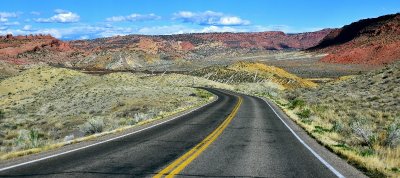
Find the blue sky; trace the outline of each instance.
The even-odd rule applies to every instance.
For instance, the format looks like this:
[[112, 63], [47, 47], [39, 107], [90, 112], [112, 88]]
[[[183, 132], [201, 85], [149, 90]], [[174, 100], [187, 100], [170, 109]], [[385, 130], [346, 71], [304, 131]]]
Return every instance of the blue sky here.
[[35, 34], [40, 33], [49, 34], [65, 40], [95, 38], [131, 34], [168, 34], [214, 32], [246, 32], [280, 30], [289, 33], [294, 33], [319, 30], [325, 28], [336, 28], [364, 18], [378, 17], [382, 15], [400, 12], [400, 0], [338, 0], [334, 1], [316, 0], [248, 0], [244, 1], [234, 0], [191, 0], [187, 1], [177, 0], [73, 0], [12, 0], [0, 6], [0, 35], [11, 33], [15, 35], [22, 34]]

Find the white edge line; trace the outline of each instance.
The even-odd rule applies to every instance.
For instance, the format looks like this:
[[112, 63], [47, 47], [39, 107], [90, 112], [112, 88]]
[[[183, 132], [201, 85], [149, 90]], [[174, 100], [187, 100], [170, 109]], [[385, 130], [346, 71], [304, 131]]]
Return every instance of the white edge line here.
[[261, 99], [268, 104], [268, 105], [272, 110], [284, 124], [298, 140], [322, 163], [331, 171], [338, 177], [341, 178], [345, 178], [345, 176], [344, 176], [331, 165], [326, 161], [319, 155], [309, 146], [298, 136], [295, 132], [280, 116], [275, 110], [269, 103], [268, 101], [267, 101], [263, 98], [256, 96], [257, 97]]
[[93, 144], [82, 147], [81, 147], [67, 151], [52, 155], [37, 159], [26, 162], [21, 163], [6, 167], [2, 168], [0, 168], [0, 172], [14, 168], [26, 165], [44, 160], [59, 156], [73, 152], [85, 149], [91, 147], [101, 144], [105, 143], [121, 138], [134, 134], [147, 130], [160, 125], [171, 121], [181, 117], [187, 115], [191, 113], [207, 106], [217, 101], [220, 98], [216, 95], [213, 96], [217, 97], [213, 101], [195, 109], [190, 111], [186, 113], [183, 113], [179, 115], [167, 120], [151, 126], [132, 132], [123, 135], [117, 136], [119, 137], [114, 137], [110, 139], [101, 141]]

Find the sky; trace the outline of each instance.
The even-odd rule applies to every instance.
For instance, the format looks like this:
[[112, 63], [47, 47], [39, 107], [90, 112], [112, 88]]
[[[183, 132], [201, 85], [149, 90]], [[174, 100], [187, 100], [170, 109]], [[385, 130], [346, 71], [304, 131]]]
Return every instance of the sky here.
[[400, 0], [337, 0], [333, 1], [317, 0], [214, 0], [83, 0], [10, 0], [0, 6], [0, 35], [11, 34], [15, 35], [38, 34], [48, 34], [64, 40], [89, 39], [131, 34], [159, 35], [168, 34], [218, 32], [248, 32], [271, 31], [282, 31], [286, 33], [294, 33], [314, 31], [326, 28], [338, 28], [364, 18], [370, 18], [400, 12]]

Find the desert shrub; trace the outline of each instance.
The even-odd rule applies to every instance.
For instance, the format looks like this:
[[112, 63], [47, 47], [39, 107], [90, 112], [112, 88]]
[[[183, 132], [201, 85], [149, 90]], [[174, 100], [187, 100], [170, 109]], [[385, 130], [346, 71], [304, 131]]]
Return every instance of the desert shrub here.
[[18, 147], [23, 148], [25, 148], [25, 143], [27, 139], [27, 135], [26, 132], [28, 131], [24, 130], [20, 130], [17, 137], [14, 140], [14, 144], [17, 148], [15, 149], [18, 149]]
[[377, 138], [376, 134], [372, 131], [372, 129], [365, 124], [364, 124], [360, 121], [356, 121], [351, 124], [351, 128], [353, 132], [357, 137], [359, 139], [365, 144], [372, 148], [374, 143], [376, 142]]
[[141, 121], [142, 121], [154, 118], [159, 115], [163, 112], [157, 109], [151, 109], [149, 110], [145, 113], [136, 113], [134, 116], [134, 121], [137, 123]]
[[211, 97], [212, 95], [212, 94], [204, 90], [198, 89], [196, 89], [196, 94], [195, 95], [201, 98], [206, 98], [206, 99]]
[[76, 137], [72, 134], [70, 135], [68, 135], [64, 137], [64, 141], [70, 141], [74, 139]]
[[39, 134], [38, 130], [34, 129], [33, 129], [29, 131], [29, 138], [30, 146], [33, 148], [35, 148], [39, 146]]
[[369, 148], [368, 149], [364, 149], [359, 152], [360, 155], [364, 157], [372, 156], [375, 152], [373, 149]]
[[353, 149], [346, 144], [344, 143], [340, 143], [332, 146], [336, 147], [346, 150], [351, 150]]
[[126, 122], [127, 125], [134, 125], [138, 123], [136, 120], [137, 119], [131, 118], [133, 119], [128, 119]]
[[302, 92], [299, 88], [298, 90], [294, 90], [286, 93], [285, 97], [289, 100], [294, 100], [299, 97], [302, 93], [303, 91]]
[[35, 148], [40, 146], [40, 135], [38, 130], [36, 129], [32, 129], [28, 131], [26, 130], [20, 130], [18, 135], [16, 139], [15, 137], [14, 144], [17, 148], [15, 149], [26, 148]]
[[5, 112], [2, 110], [0, 110], [0, 119], [4, 119], [5, 117]]
[[291, 101], [290, 100], [289, 106], [288, 108], [292, 110], [296, 108], [301, 108], [305, 106], [305, 101], [300, 99], [295, 99]]
[[152, 113], [146, 113], [148, 114], [144, 113], [136, 113], [134, 117], [134, 119], [135, 123], [139, 123], [137, 122], [143, 121], [149, 119], [154, 116]]
[[400, 124], [393, 123], [389, 125], [390, 126], [386, 129], [387, 131], [387, 137], [384, 143], [385, 143], [385, 146], [394, 147], [398, 145], [400, 141]]
[[305, 109], [303, 109], [296, 113], [301, 119], [306, 119], [310, 117], [311, 115], [311, 110], [307, 108]]
[[400, 172], [400, 167], [393, 167], [391, 170], [391, 171], [396, 172]]
[[340, 121], [335, 121], [334, 120], [333, 125], [331, 129], [331, 131], [338, 132], [342, 132], [344, 128], [344, 126], [342, 122]]
[[331, 130], [332, 129], [328, 129], [321, 126], [314, 126], [313, 132], [322, 134], [322, 133], [326, 132], [330, 132]]
[[81, 126], [80, 125], [80, 130], [86, 135], [90, 135], [95, 133], [99, 133], [103, 131], [105, 125], [103, 119], [98, 118], [96, 119], [91, 119]]

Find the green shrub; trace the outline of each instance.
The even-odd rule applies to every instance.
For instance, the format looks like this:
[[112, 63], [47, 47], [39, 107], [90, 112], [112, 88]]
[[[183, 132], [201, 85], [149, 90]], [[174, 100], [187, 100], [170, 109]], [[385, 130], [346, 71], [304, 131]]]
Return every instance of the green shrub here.
[[340, 143], [332, 146], [337, 147], [344, 149], [345, 150], [351, 150], [353, 149], [344, 143]]
[[4, 119], [5, 117], [5, 112], [2, 110], [0, 110], [0, 119]]
[[35, 148], [40, 146], [40, 135], [38, 130], [36, 129], [32, 129], [28, 131], [26, 130], [20, 130], [18, 135], [16, 139], [15, 137], [14, 143], [17, 148], [18, 149], [25, 148], [23, 149], [30, 148]]
[[317, 126], [313, 127], [316, 128], [312, 131], [314, 132], [322, 134], [322, 133], [326, 132], [330, 132], [332, 130], [328, 129], [327, 129], [321, 126]]
[[331, 129], [331, 131], [337, 132], [341, 132], [342, 131], [344, 127], [343, 124], [339, 121], [334, 121], [333, 125]]
[[393, 167], [391, 170], [391, 171], [396, 172], [400, 172], [400, 168], [398, 167]]
[[312, 120], [308, 119], [302, 119], [301, 122], [309, 125], [312, 123]]
[[393, 123], [392, 125], [391, 123], [387, 129], [386, 128], [387, 132], [387, 137], [384, 143], [386, 145], [384, 146], [395, 147], [399, 144], [400, 140], [400, 124]]
[[374, 155], [374, 153], [375, 153], [373, 149], [363, 149], [365, 150], [361, 150], [359, 154], [364, 157], [366, 157]]
[[86, 123], [81, 126], [80, 125], [80, 130], [86, 135], [90, 135], [95, 133], [99, 133], [103, 131], [105, 125], [102, 119], [90, 119], [90, 120], [86, 122]]
[[31, 148], [35, 148], [39, 146], [39, 134], [38, 130], [34, 129], [33, 129], [31, 130], [30, 130], [29, 134], [29, 138], [30, 146]]
[[305, 119], [309, 118], [311, 114], [311, 110], [309, 109], [302, 109], [302, 110], [296, 113], [301, 119]]
[[196, 94], [195, 95], [201, 98], [206, 98], [206, 99], [211, 97], [213, 95], [207, 91], [200, 89], [196, 89]]
[[305, 101], [300, 99], [295, 99], [293, 100], [289, 103], [289, 107], [288, 108], [292, 110], [296, 108], [303, 108], [305, 105]]

